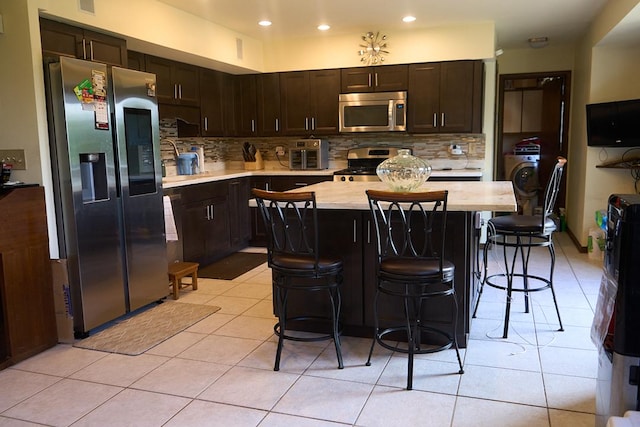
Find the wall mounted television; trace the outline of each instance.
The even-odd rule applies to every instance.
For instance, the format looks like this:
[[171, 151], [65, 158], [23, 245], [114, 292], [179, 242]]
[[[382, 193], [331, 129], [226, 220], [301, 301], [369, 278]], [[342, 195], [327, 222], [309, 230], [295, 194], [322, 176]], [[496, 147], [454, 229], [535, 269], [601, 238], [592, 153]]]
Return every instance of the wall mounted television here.
[[640, 146], [640, 99], [590, 104], [586, 105], [587, 123], [587, 130], [588, 146], [599, 147], [636, 147]]

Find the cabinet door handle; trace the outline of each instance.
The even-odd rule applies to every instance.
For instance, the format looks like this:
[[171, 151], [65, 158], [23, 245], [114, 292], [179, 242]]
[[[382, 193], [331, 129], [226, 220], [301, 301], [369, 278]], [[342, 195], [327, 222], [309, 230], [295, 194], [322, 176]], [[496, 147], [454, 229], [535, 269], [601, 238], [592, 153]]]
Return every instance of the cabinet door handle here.
[[209, 205], [210, 209], [210, 220], [213, 220], [215, 215], [214, 209], [214, 205], [212, 204], [213, 205]]
[[179, 99], [182, 99], [182, 85], [180, 84], [178, 84], [178, 89]]
[[255, 132], [255, 121], [253, 118], [251, 121], [251, 131], [252, 133]]
[[311, 130], [315, 130], [315, 119], [313, 116], [311, 119]]
[[208, 131], [208, 117], [204, 117], [204, 130], [207, 131]]
[[433, 115], [433, 127], [436, 128], [437, 126], [437, 113], [434, 112]]
[[376, 71], [375, 76], [375, 87], [378, 87], [378, 74]]
[[92, 42], [92, 39], [89, 43], [90, 51], [90, 60], [93, 61], [94, 59], [93, 40]]
[[82, 44], [82, 59], [87, 59], [86, 50], [86, 41], [83, 37]]
[[306, 116], [305, 118], [305, 130], [309, 130], [308, 124], [309, 120]]
[[354, 218], [353, 223], [353, 243], [357, 243], [357, 222]]
[[446, 126], [445, 121], [445, 113], [441, 113], [441, 127], [445, 127]]
[[368, 87], [372, 87], [372, 74], [370, 73], [368, 73]]
[[174, 84], [174, 99], [178, 99], [178, 85], [176, 84]]
[[279, 132], [279, 119], [276, 118], [275, 121], [275, 131], [278, 132]]
[[371, 223], [368, 219], [367, 224], [367, 242], [368, 244], [371, 243]]

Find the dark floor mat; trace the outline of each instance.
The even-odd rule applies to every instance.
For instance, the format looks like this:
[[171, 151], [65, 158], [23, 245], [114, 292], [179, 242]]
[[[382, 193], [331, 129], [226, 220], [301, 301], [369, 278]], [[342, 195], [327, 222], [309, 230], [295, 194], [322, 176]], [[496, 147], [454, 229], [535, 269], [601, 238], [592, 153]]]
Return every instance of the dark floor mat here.
[[262, 253], [237, 252], [229, 256], [206, 266], [200, 266], [198, 273], [198, 277], [217, 279], [231, 280], [266, 262], [267, 260], [267, 255]]

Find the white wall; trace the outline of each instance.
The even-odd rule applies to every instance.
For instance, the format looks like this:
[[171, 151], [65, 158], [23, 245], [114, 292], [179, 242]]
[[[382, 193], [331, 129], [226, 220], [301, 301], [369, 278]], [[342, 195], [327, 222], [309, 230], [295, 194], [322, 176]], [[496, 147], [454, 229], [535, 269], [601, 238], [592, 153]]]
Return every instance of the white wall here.
[[592, 102], [640, 97], [640, 78], [636, 72], [638, 65], [638, 48], [622, 48], [609, 44], [597, 47], [608, 35], [616, 31], [616, 26], [632, 11], [638, 12], [639, 0], [617, 0], [608, 2], [594, 21], [576, 49], [575, 65], [569, 146], [567, 224], [582, 246], [586, 246], [589, 228], [595, 226], [594, 218], [595, 210], [606, 208], [608, 195], [615, 192], [634, 192], [630, 184], [629, 172], [597, 169], [596, 166], [604, 161], [618, 158], [624, 149], [607, 149], [605, 154], [598, 148], [587, 148], [585, 105]]
[[[396, 31], [389, 33], [380, 29], [380, 33], [388, 36], [389, 54], [385, 56], [385, 64], [398, 64], [461, 59], [486, 59], [494, 57], [495, 47], [495, 29], [493, 23], [481, 23], [462, 26], [455, 25], [444, 27], [436, 27], [414, 31]], [[265, 72], [331, 68], [355, 67], [362, 65], [358, 53], [362, 33], [335, 36], [325, 35], [318, 37], [274, 40], [264, 45], [264, 54]]]

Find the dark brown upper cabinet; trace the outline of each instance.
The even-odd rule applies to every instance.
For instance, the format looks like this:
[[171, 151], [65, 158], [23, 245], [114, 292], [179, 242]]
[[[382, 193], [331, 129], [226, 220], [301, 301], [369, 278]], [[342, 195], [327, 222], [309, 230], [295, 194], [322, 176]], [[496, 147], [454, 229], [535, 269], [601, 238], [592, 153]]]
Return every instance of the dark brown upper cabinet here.
[[233, 98], [234, 108], [235, 136], [257, 136], [257, 118], [256, 95], [256, 75], [239, 75], [234, 77], [234, 88], [235, 92]]
[[40, 18], [41, 41], [44, 60], [48, 62], [57, 61], [60, 56], [64, 56], [93, 61], [116, 66], [127, 67], [127, 53], [126, 40], [58, 22]]
[[206, 69], [200, 69], [200, 81], [201, 93], [200, 104], [201, 124], [200, 122], [202, 136], [225, 136], [224, 106], [225, 100], [223, 93], [223, 89], [225, 74], [218, 71]]
[[340, 69], [334, 69], [323, 70], [286, 72], [280, 74], [281, 96], [282, 129], [284, 135], [313, 135], [338, 134], [338, 100], [340, 88]]
[[448, 62], [413, 64], [409, 65], [408, 106], [408, 131], [416, 133], [480, 133], [482, 129], [482, 99], [483, 65], [481, 61], [452, 61]]
[[408, 65], [390, 65], [386, 66], [360, 67], [341, 69], [341, 93], [368, 92], [381, 92], [406, 91], [408, 86]]
[[156, 84], [157, 98], [159, 103], [182, 105], [196, 107], [200, 105], [200, 100], [199, 77], [198, 67], [170, 60], [149, 55], [145, 55], [145, 70], [156, 75]]
[[280, 89], [280, 79], [278, 73], [257, 74], [256, 77], [257, 122], [259, 136], [278, 136], [282, 134], [281, 126]]

